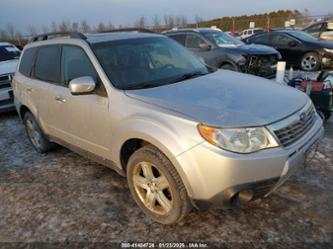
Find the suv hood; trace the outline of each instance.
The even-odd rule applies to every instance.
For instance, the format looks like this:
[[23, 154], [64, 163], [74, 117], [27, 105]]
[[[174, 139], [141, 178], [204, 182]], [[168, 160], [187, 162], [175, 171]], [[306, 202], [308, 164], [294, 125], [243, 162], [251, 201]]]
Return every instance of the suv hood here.
[[247, 44], [240, 44], [242, 45], [226, 46], [222, 46], [229, 49], [227, 50], [231, 50], [239, 53], [251, 55], [266, 55], [277, 54], [278, 52], [274, 48], [263, 45]]
[[16, 68], [18, 61], [16, 58], [15, 60], [1, 61], [0, 64], [0, 75], [5, 74], [11, 73], [15, 73], [16, 69]]
[[181, 113], [199, 122], [213, 126], [224, 127], [237, 127], [260, 126], [274, 122], [284, 118], [292, 114], [302, 108], [308, 100], [308, 97], [300, 91], [288, 86], [282, 86], [275, 82], [261, 78], [245, 74], [224, 70], [219, 70], [214, 73], [177, 83], [154, 88], [124, 91], [127, 96], [167, 109]]

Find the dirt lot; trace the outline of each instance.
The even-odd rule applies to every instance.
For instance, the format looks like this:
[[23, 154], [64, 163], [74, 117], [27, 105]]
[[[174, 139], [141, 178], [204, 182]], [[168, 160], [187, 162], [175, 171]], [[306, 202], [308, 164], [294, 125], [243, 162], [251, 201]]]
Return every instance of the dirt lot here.
[[[305, 169], [300, 169], [276, 192], [264, 200], [259, 200], [244, 207], [231, 210], [211, 210], [203, 212], [193, 212], [181, 224], [170, 226], [159, 225], [144, 216], [130, 196], [125, 179], [109, 169], [87, 160], [63, 148], [58, 149], [46, 155], [37, 154], [27, 140], [24, 129], [17, 116], [13, 114], [0, 115], [0, 243], [0, 247], [8, 247], [17, 246], [9, 242], [21, 242], [20, 246], [29, 248], [58, 246], [72, 248], [75, 244], [79, 247], [114, 246], [120, 244], [108, 244], [112, 242], [134, 241], [138, 242], [157, 241], [176, 241], [207, 242], [230, 248], [242, 247], [253, 248], [277, 247], [284, 248], [333, 248], [333, 119], [326, 124], [326, 133], [315, 159]], [[50, 244], [34, 244], [36, 241]]]

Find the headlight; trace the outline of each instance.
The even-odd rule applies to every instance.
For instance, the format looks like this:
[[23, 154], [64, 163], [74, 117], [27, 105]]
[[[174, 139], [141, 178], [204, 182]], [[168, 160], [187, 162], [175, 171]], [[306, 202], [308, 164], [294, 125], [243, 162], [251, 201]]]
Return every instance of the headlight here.
[[333, 53], [333, 49], [324, 48], [324, 51], [328, 53]]
[[240, 153], [249, 153], [258, 151], [263, 149], [275, 147], [279, 146], [278, 142], [274, 138], [268, 130], [264, 127], [246, 128], [224, 129], [213, 127], [207, 126], [200, 124], [198, 127], [199, 132], [204, 139], [210, 143], [214, 145], [229, 151]]

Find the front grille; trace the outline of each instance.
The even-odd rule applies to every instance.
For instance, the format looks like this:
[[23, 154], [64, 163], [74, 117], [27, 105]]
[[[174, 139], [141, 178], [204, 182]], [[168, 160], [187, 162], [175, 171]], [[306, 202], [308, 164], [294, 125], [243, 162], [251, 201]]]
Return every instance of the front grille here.
[[296, 113], [295, 116], [297, 115], [293, 121], [286, 126], [282, 128], [273, 131], [283, 146], [287, 146], [292, 144], [302, 137], [304, 134], [310, 130], [315, 121], [315, 116], [316, 118], [315, 111], [313, 105], [309, 105], [311, 106], [306, 109]]
[[4, 75], [0, 75], [0, 89], [5, 88], [11, 87], [12, 77], [13, 79], [13, 74], [2, 74]]
[[277, 56], [273, 54], [271, 55], [252, 55], [248, 57], [247, 63], [245, 71], [247, 73], [253, 74], [264, 77], [267, 77], [275, 74], [275, 69], [272, 67], [275, 66], [277, 62]]

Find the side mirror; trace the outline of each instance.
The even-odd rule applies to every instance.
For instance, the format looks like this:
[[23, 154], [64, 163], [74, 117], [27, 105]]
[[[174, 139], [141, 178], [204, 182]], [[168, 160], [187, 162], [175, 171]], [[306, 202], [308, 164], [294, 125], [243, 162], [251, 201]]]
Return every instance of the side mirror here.
[[212, 48], [211, 45], [210, 45], [206, 43], [200, 43], [199, 45], [201, 49], [210, 50]]
[[94, 80], [91, 76], [86, 76], [82, 77], [76, 78], [69, 82], [69, 87], [70, 91], [73, 95], [88, 94], [94, 91], [96, 86], [96, 84]]
[[296, 47], [297, 46], [297, 42], [295, 41], [291, 41], [287, 44], [291, 47]]

